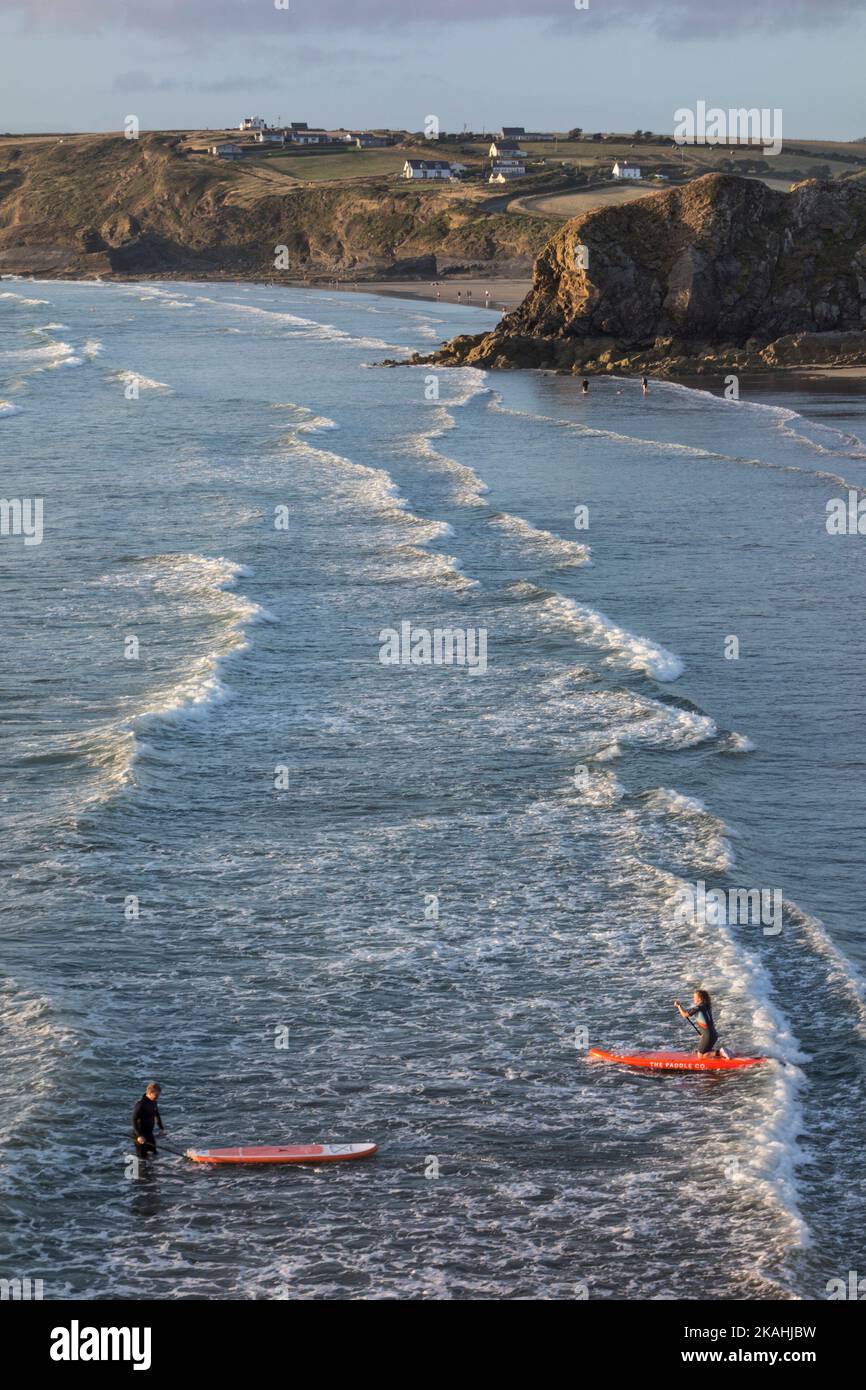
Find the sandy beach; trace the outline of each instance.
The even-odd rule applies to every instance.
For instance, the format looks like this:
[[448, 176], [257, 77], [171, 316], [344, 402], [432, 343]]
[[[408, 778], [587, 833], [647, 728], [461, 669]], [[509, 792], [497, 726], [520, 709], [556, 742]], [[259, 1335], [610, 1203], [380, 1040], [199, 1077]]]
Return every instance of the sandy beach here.
[[314, 289], [326, 289], [385, 295], [393, 297], [430, 300], [453, 304], [461, 303], [476, 308], [489, 308], [493, 310], [510, 310], [521, 302], [531, 287], [531, 277], [523, 279], [501, 278], [476, 278], [446, 279], [434, 282], [425, 280], [337, 281], [320, 281], [314, 284], [302, 281], [292, 282], [299, 288]]

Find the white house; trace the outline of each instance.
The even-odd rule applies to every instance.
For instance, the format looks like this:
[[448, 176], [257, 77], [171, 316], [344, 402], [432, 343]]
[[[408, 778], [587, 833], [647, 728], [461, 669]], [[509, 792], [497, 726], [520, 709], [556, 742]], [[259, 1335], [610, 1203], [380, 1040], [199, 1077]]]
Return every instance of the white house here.
[[239, 123], [239, 131], [256, 131], [265, 129], [267, 124], [264, 118], [256, 117], [246, 117]]
[[624, 160], [623, 163], [615, 162], [612, 168], [612, 176], [617, 179], [623, 178], [632, 179], [641, 179], [641, 169], [637, 166], [630, 166]]
[[260, 131], [256, 132], [255, 141], [261, 144], [285, 145], [285, 136], [282, 132], [274, 131]]
[[500, 140], [496, 140], [489, 146], [489, 157], [493, 159], [513, 159], [526, 157], [526, 152], [521, 149], [513, 142]]
[[525, 176], [526, 172], [525, 166], [517, 161], [510, 161], [496, 164], [487, 182], [501, 184]]
[[401, 176], [406, 179], [446, 179], [451, 177], [451, 166], [448, 161], [440, 160], [429, 160], [407, 159], [404, 164]]
[[226, 159], [238, 159], [244, 157], [243, 147], [230, 142], [215, 145], [211, 147], [210, 152], [214, 157]]
[[332, 133], [315, 129], [293, 129], [289, 137], [290, 143], [302, 145], [327, 144], [332, 143], [337, 139], [341, 137]]

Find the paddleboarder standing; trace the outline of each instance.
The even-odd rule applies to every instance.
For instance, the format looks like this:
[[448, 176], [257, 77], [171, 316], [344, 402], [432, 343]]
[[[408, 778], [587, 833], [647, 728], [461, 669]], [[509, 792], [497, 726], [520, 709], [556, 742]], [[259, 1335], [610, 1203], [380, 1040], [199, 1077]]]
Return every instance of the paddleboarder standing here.
[[697, 1053], [718, 1055], [716, 1048], [719, 1036], [713, 1018], [711, 998], [706, 989], [694, 990], [693, 997], [694, 1007], [685, 1010], [678, 1000], [674, 1000], [675, 1006], [683, 1019], [693, 1020], [693, 1024], [701, 1034]]
[[140, 1156], [145, 1157], [158, 1153], [154, 1137], [154, 1125], [158, 1125], [160, 1137], [165, 1133], [158, 1106], [158, 1101], [161, 1091], [160, 1085], [154, 1081], [148, 1085], [144, 1093], [134, 1107], [132, 1119], [136, 1145], [138, 1146]]

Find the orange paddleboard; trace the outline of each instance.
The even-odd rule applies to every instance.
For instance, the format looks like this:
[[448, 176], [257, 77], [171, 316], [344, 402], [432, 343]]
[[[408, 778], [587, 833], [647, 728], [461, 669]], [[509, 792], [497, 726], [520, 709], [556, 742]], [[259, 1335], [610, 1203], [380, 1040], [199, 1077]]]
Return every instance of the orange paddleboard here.
[[633, 1054], [623, 1054], [592, 1047], [588, 1056], [606, 1061], [646, 1069], [672, 1071], [722, 1071], [743, 1069], [764, 1063], [767, 1059], [763, 1057], [733, 1057], [727, 1058], [704, 1056], [697, 1054], [666, 1052], [652, 1052]]
[[191, 1149], [186, 1151], [186, 1156], [194, 1162], [216, 1164], [244, 1164], [267, 1163], [293, 1164], [306, 1163], [315, 1164], [358, 1159], [374, 1154], [377, 1150], [377, 1145], [372, 1143], [337, 1145], [329, 1144], [294, 1145], [290, 1146], [267, 1145], [220, 1148], [196, 1151]]

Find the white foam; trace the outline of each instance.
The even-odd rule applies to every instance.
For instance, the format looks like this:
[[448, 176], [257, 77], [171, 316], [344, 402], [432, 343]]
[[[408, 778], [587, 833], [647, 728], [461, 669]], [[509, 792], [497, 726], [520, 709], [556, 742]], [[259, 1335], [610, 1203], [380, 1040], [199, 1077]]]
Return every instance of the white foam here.
[[20, 407], [10, 402], [4, 400], [0, 400], [0, 417], [9, 416], [20, 413]]
[[126, 384], [136, 384], [139, 390], [149, 390], [172, 391], [171, 387], [164, 383], [144, 376], [134, 371], [128, 370], [120, 370], [111, 374], [108, 379]]
[[544, 598], [539, 605], [542, 621], [549, 625], [568, 628], [575, 632], [582, 641], [609, 651], [613, 662], [632, 670], [641, 671], [658, 681], [667, 682], [675, 680], [683, 673], [684, 663], [680, 657], [647, 638], [640, 637], [619, 626], [602, 613], [557, 594]]
[[9, 291], [0, 293], [0, 300], [9, 300], [16, 301], [23, 305], [31, 306], [48, 305], [51, 301], [45, 299], [35, 298], [31, 298]]
[[527, 549], [536, 551], [542, 559], [551, 561], [560, 566], [572, 567], [590, 563], [590, 548], [581, 543], [559, 537], [548, 531], [535, 527], [523, 518], [506, 513], [496, 513], [489, 518], [490, 524], [513, 535], [525, 545]]

